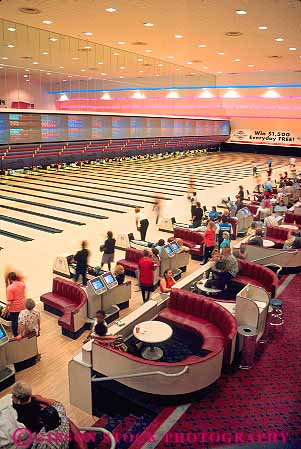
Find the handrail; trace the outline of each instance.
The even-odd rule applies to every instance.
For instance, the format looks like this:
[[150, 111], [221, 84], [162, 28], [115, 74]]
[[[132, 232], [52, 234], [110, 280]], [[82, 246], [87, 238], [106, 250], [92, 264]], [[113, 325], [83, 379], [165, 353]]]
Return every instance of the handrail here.
[[257, 262], [263, 260], [268, 259], [275, 256], [281, 255], [287, 253], [287, 254], [296, 255], [298, 252], [298, 250], [292, 251], [283, 250], [283, 251], [266, 256], [250, 261], [253, 262]]
[[115, 449], [116, 447], [116, 441], [112, 433], [106, 429], [105, 428], [97, 427], [80, 427], [79, 429], [80, 431], [89, 432], [101, 432], [107, 435], [108, 435], [109, 438], [111, 442], [111, 446], [110, 449]]
[[189, 366], [185, 366], [180, 372], [176, 373], [165, 373], [161, 371], [157, 371], [140, 373], [128, 374], [124, 374], [116, 376], [112, 376], [108, 377], [98, 378], [95, 376], [92, 377], [92, 382], [98, 382], [107, 381], [126, 378], [142, 377], [146, 376], [155, 375], [160, 375], [166, 377], [178, 377], [184, 374], [189, 370]]

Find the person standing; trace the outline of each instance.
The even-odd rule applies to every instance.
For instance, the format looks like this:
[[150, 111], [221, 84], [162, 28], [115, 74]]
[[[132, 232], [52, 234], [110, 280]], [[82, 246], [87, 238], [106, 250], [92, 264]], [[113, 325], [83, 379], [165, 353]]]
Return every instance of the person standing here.
[[103, 265], [107, 263], [109, 271], [111, 270], [111, 263], [114, 262], [115, 247], [116, 241], [114, 237], [113, 239], [113, 235], [112, 231], [108, 231], [107, 234], [107, 238], [104, 243], [104, 244], [100, 246], [100, 251], [103, 251], [103, 254], [101, 264], [101, 268], [103, 268]]
[[213, 221], [209, 221], [207, 228], [204, 234], [204, 259], [203, 263], [206, 264], [211, 256], [213, 250], [216, 244], [216, 226], [214, 222]]
[[191, 198], [190, 196], [191, 208], [191, 218], [193, 219], [194, 215], [195, 217], [195, 212], [197, 205], [197, 204], [199, 201], [197, 195], [197, 193], [195, 192], [193, 192]]
[[257, 166], [255, 161], [252, 161], [252, 171], [253, 177], [256, 177], [257, 175]]
[[143, 301], [144, 302], [148, 301], [150, 297], [150, 292], [153, 291], [154, 279], [154, 272], [158, 265], [152, 260], [150, 254], [148, 250], [143, 250], [143, 257], [141, 257], [138, 263], [139, 269], [139, 282], [141, 290]]
[[135, 208], [136, 224], [137, 230], [140, 232], [141, 240], [145, 242], [147, 230], [149, 225], [149, 222], [143, 212], [141, 212], [140, 208]]
[[202, 222], [203, 212], [203, 208], [202, 210], [201, 205], [199, 201], [198, 203], [197, 201], [196, 206], [194, 209], [194, 214], [192, 217], [192, 223], [191, 227], [193, 228], [197, 228], [201, 226]]
[[9, 272], [7, 276], [7, 283], [8, 283], [6, 291], [7, 303], [5, 308], [1, 311], [2, 317], [8, 313], [8, 317], [12, 324], [12, 332], [14, 337], [18, 337], [18, 321], [20, 312], [25, 309], [25, 292], [26, 288], [25, 283], [21, 280], [19, 278], [15, 272]]
[[18, 320], [18, 338], [20, 339], [23, 337], [34, 334], [36, 337], [40, 336], [40, 312], [34, 309], [36, 305], [33, 299], [27, 298], [25, 302], [25, 309], [20, 312]]
[[81, 275], [82, 277], [82, 281], [84, 286], [88, 285], [87, 284], [87, 277], [88, 259], [90, 254], [87, 248], [88, 244], [88, 242], [87, 241], [83, 241], [81, 245], [82, 249], [75, 254], [74, 259], [76, 263], [76, 268], [75, 281], [76, 283]]
[[155, 223], [158, 224], [160, 218], [161, 212], [161, 202], [160, 198], [156, 197], [155, 196], [153, 204], [153, 208], [152, 209], [155, 214], [156, 218], [156, 219]]

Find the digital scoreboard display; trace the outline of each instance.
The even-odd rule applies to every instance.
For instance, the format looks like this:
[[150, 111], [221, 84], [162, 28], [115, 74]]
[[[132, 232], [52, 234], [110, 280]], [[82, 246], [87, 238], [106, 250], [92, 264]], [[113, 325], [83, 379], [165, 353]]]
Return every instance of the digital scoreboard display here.
[[0, 115], [0, 144], [5, 144], [9, 143], [9, 114], [5, 113], [1, 114]]
[[41, 118], [40, 114], [34, 114], [30, 113], [26, 114], [22, 113], [14, 113], [9, 115], [9, 139], [10, 143], [22, 143], [41, 142]]
[[184, 136], [230, 136], [230, 124], [228, 120], [217, 120], [153, 117], [103, 115], [44, 113], [14, 113], [0, 112], [0, 144], [36, 143], [43, 142], [82, 141], [110, 139], [151, 138], [165, 137], [169, 138]]
[[59, 114], [41, 114], [41, 141], [43, 142], [64, 141], [68, 140], [67, 116]]
[[68, 115], [68, 140], [89, 140], [91, 136], [91, 116], [82, 114], [84, 115]]

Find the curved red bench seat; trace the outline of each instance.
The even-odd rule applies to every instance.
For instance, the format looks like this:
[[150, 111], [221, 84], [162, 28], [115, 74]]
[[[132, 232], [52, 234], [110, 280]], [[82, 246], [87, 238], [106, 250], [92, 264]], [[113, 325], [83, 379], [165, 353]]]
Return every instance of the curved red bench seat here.
[[277, 275], [273, 271], [266, 267], [262, 265], [244, 260], [238, 260], [239, 267], [239, 271], [237, 275], [231, 282], [236, 282], [245, 285], [249, 283], [250, 284], [264, 288], [272, 297], [275, 295], [279, 282]]
[[[203, 233], [190, 229], [179, 227], [175, 227], [174, 230], [174, 236], [168, 239], [168, 241], [172, 241], [176, 238], [181, 238], [183, 242], [183, 244], [189, 248], [192, 256], [201, 257], [203, 256], [203, 252], [204, 238]], [[196, 246], [200, 246], [197, 249]]]

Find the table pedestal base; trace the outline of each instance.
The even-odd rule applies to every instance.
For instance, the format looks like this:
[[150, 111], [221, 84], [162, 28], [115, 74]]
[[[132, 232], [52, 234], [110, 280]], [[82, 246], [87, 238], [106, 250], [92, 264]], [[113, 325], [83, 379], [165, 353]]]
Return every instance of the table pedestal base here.
[[163, 356], [163, 350], [158, 347], [153, 346], [149, 346], [143, 350], [142, 353], [143, 358], [154, 361], [161, 359]]

